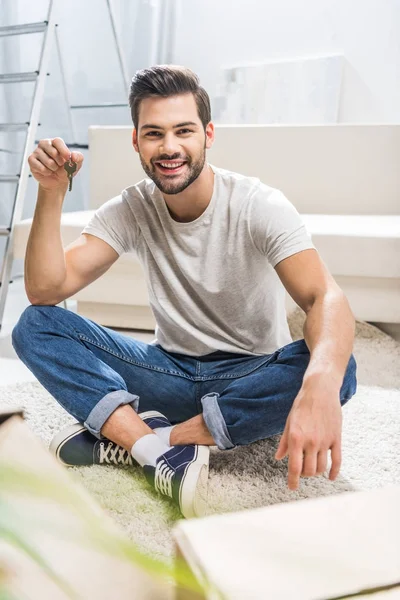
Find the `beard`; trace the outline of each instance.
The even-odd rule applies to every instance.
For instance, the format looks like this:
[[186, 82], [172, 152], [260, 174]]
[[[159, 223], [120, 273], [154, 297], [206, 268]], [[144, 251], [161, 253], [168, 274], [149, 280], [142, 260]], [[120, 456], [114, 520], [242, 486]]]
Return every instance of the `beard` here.
[[[139, 150], [139, 156], [142, 167], [146, 174], [155, 184], [160, 191], [168, 195], [176, 195], [183, 191], [197, 179], [203, 170], [206, 158], [205, 145], [200, 156], [194, 161], [188, 159], [181, 174], [171, 175], [163, 175], [157, 168], [155, 164], [151, 163], [145, 163]], [[176, 162], [180, 162], [178, 158]]]

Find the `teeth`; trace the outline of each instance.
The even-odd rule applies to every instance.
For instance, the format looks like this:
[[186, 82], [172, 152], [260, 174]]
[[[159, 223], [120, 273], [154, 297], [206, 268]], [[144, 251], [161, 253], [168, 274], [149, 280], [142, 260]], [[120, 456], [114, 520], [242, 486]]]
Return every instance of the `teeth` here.
[[165, 168], [171, 168], [169, 169], [177, 168], [183, 165], [185, 163], [181, 162], [183, 163], [172, 163], [174, 164], [159, 163]]

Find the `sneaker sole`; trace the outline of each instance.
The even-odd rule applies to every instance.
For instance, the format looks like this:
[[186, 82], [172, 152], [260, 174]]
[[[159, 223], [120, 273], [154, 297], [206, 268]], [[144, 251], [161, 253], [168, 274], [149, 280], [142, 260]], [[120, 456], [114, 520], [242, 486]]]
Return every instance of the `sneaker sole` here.
[[81, 423], [76, 423], [64, 429], [53, 437], [49, 447], [50, 452], [54, 455], [61, 464], [68, 466], [76, 466], [63, 461], [60, 456], [60, 452], [62, 449], [63, 445], [71, 439], [76, 435], [86, 429]]
[[201, 517], [206, 515], [207, 511], [209, 460], [209, 447], [200, 445], [198, 448], [198, 454], [196, 458], [188, 467], [181, 485], [179, 505], [183, 516], [187, 518]]
[[138, 416], [143, 419], [148, 418], [160, 417], [167, 418], [163, 414], [157, 411], [149, 410], [151, 411], [147, 411], [140, 413], [138, 413]]

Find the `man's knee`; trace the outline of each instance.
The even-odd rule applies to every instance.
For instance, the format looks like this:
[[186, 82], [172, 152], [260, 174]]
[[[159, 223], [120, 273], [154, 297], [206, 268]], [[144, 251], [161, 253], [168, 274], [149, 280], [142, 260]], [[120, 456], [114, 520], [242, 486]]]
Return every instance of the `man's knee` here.
[[22, 313], [17, 323], [14, 327], [11, 335], [12, 345], [16, 351], [21, 350], [28, 345], [30, 341], [32, 341], [36, 332], [39, 331], [43, 323], [43, 319], [50, 309], [55, 308], [52, 306], [30, 305]]

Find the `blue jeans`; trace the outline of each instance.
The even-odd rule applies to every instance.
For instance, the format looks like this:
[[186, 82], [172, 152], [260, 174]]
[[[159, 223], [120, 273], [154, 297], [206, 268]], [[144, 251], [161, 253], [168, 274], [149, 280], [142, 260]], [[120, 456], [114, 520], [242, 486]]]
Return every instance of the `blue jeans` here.
[[[18, 356], [55, 399], [93, 434], [100, 440], [102, 427], [111, 414], [121, 405], [130, 404], [136, 412], [159, 410], [174, 424], [185, 421], [201, 413], [216, 444], [222, 450], [248, 444], [283, 432], [288, 414], [300, 389], [310, 357], [309, 351], [304, 339], [293, 342], [270, 354], [255, 356], [217, 351], [200, 357], [168, 352], [159, 345], [148, 344], [121, 334], [66, 309], [56, 306], [30, 305], [22, 314], [12, 333], [12, 344]], [[341, 405], [345, 404], [356, 392], [356, 361], [351, 354], [340, 392]]]

